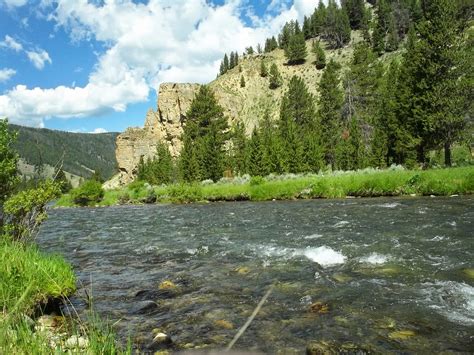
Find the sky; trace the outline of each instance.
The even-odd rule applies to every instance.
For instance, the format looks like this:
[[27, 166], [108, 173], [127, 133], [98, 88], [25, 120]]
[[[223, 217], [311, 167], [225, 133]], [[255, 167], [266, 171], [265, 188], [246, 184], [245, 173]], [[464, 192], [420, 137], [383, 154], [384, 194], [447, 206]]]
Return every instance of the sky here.
[[246, 47], [264, 43], [266, 38], [278, 34], [284, 23], [292, 19], [302, 19], [313, 12], [319, 0], [88, 0], [0, 0], [0, 118], [7, 117], [11, 123], [76, 132], [120, 132], [131, 126], [143, 126], [147, 109], [156, 109], [157, 91], [162, 82], [184, 82], [207, 83], [215, 78], [223, 55], [232, 51], [243, 52]]

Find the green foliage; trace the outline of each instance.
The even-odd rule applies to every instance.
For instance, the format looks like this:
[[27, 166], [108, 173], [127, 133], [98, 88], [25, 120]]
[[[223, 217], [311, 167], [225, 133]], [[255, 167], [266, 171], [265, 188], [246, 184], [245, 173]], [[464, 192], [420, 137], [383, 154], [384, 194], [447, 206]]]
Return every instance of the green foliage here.
[[71, 191], [71, 197], [73, 202], [78, 205], [82, 206], [86, 206], [100, 202], [104, 196], [104, 191], [102, 187], [101, 183], [95, 180], [87, 180], [79, 187]]
[[340, 130], [341, 120], [341, 111], [344, 99], [342, 90], [340, 88], [340, 80], [338, 72], [340, 68], [338, 64], [331, 60], [324, 71], [319, 84], [320, 95], [318, 105], [318, 116], [320, 121], [321, 133], [321, 143], [326, 163], [331, 165], [334, 170], [336, 163], [336, 152], [335, 148], [339, 140], [341, 134]]
[[244, 76], [242, 75], [240, 79], [240, 87], [243, 88], [247, 85], [246, 84]]
[[268, 76], [268, 71], [267, 67], [262, 59], [260, 66], [260, 76], [264, 78]]
[[232, 126], [231, 134], [232, 148], [230, 154], [231, 154], [232, 166], [233, 172], [238, 175], [243, 174], [247, 171], [247, 152], [248, 154], [247, 145], [248, 145], [246, 136], [245, 125], [239, 121]]
[[173, 181], [175, 173], [173, 159], [169, 151], [167, 144], [163, 142], [158, 142], [155, 156], [151, 159], [148, 159], [145, 163], [141, 157], [138, 167], [137, 179], [138, 179], [154, 185], [163, 184], [167, 184]]
[[[17, 134], [8, 130], [8, 121], [5, 119], [0, 119], [0, 206], [11, 193], [19, 182], [19, 179], [17, 173], [17, 168], [18, 156], [13, 147], [16, 139]], [[1, 226], [1, 214], [0, 216], [0, 228]]]
[[446, 153], [446, 165], [451, 165], [450, 148], [452, 144], [460, 139], [462, 131], [466, 125], [466, 113], [472, 103], [472, 75], [473, 71], [471, 57], [467, 51], [472, 51], [466, 43], [462, 35], [462, 27], [457, 18], [457, 6], [454, 2], [446, 0], [438, 0], [426, 4], [423, 18], [416, 27], [416, 31], [411, 29], [401, 68], [397, 98], [398, 103], [397, 112], [400, 122], [404, 122], [409, 132], [417, 141], [417, 161], [422, 164], [426, 164], [426, 155], [430, 149], [444, 146]]
[[61, 192], [62, 193], [64, 194], [69, 192], [72, 188], [72, 186], [71, 182], [67, 179], [66, 175], [63, 170], [61, 166], [60, 168], [56, 169], [56, 170], [53, 177], [55, 182], [59, 184]]
[[342, 9], [346, 12], [348, 17], [350, 21], [350, 25], [352, 29], [356, 30], [361, 28], [364, 18], [365, 9], [365, 5], [364, 0], [342, 0], [341, 3]]
[[318, 70], [321, 70], [325, 68], [326, 64], [326, 56], [324, 51], [322, 47], [321, 46], [319, 41], [313, 41], [312, 44], [312, 51], [314, 54], [316, 58], [315, 59], [315, 65]]
[[11, 239], [24, 242], [29, 241], [34, 237], [35, 233], [42, 222], [47, 216], [45, 207], [48, 202], [55, 198], [59, 197], [60, 193], [60, 185], [51, 181], [47, 181], [40, 184], [37, 188], [28, 190], [21, 191], [9, 198], [4, 204], [5, 224], [4, 229], [6, 233]]
[[304, 35], [300, 30], [298, 22], [296, 20], [294, 27], [293, 33], [291, 33], [289, 39], [288, 44], [284, 47], [285, 55], [289, 65], [301, 64], [305, 61], [307, 54], [306, 44]]
[[216, 98], [210, 88], [206, 86], [201, 86], [200, 90], [192, 102], [189, 110], [187, 114], [187, 123], [184, 129], [183, 136], [183, 148], [181, 154], [179, 166], [181, 178], [185, 181], [195, 181], [207, 179], [211, 179], [215, 181], [221, 178], [226, 167], [224, 146], [227, 136], [228, 125], [221, 106], [217, 102]]
[[279, 71], [278, 68], [275, 63], [273, 63], [270, 68], [270, 77], [269, 86], [272, 90], [277, 88], [281, 86], [283, 82], [283, 80]]

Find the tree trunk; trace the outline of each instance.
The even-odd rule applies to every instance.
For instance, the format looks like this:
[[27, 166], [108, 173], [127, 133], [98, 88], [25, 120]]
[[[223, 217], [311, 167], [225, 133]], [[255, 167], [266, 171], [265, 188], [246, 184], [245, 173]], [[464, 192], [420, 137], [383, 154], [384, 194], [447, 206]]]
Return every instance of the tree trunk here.
[[445, 165], [446, 167], [450, 167], [452, 166], [451, 155], [451, 147], [449, 142], [445, 142], [444, 147], [444, 153]]

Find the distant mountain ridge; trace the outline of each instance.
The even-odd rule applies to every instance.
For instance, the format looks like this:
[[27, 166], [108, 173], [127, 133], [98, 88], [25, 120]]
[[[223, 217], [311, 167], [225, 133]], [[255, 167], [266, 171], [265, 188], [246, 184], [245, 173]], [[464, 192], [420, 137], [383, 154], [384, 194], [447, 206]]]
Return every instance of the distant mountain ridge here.
[[108, 179], [114, 175], [117, 171], [117, 163], [115, 155], [115, 140], [119, 133], [115, 132], [95, 134], [85, 133], [75, 133], [46, 129], [41, 129], [10, 124], [9, 126], [12, 131], [17, 131], [18, 135], [15, 147], [18, 152], [20, 157], [29, 165], [42, 165], [57, 166], [59, 162], [63, 161], [63, 170], [69, 173], [86, 178], [90, 177], [95, 171], [99, 171], [104, 179]]

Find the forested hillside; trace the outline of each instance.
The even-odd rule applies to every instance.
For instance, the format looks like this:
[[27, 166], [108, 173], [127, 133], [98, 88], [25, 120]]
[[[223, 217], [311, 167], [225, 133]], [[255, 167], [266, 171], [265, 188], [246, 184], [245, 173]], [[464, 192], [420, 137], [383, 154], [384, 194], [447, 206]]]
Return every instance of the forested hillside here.
[[[218, 78], [206, 88], [202, 87], [191, 105], [182, 137], [183, 147], [180, 158], [175, 163], [176, 171], [168, 173], [185, 181], [216, 180], [225, 174], [232, 175], [250, 174], [255, 175], [314, 172], [327, 169], [338, 170], [353, 170], [368, 167], [384, 168], [393, 164], [428, 167], [432, 163], [430, 157], [433, 151], [444, 150], [444, 165], [452, 166], [452, 146], [459, 144], [468, 146], [472, 130], [473, 58], [472, 7], [465, 1], [436, 0], [428, 1], [406, 0], [397, 1], [383, 0], [367, 2], [360, 0], [342, 0], [342, 6], [331, 0], [327, 6], [320, 4], [302, 26], [294, 20], [284, 26], [278, 38], [272, 37], [256, 48], [248, 47], [244, 55], [233, 52], [222, 61]], [[167, 180], [162, 171], [172, 171], [168, 154], [158, 154], [154, 161], [140, 163], [139, 177], [156, 182]], [[246, 102], [230, 126], [224, 117], [229, 113], [228, 102]], [[280, 55], [284, 55], [284, 62], [278, 63]]]
[[19, 132], [15, 147], [19, 154], [27, 163], [36, 167], [46, 164], [54, 167], [63, 162], [63, 170], [75, 175], [81, 176], [86, 178], [89, 177], [96, 171], [100, 173], [104, 179], [108, 179], [116, 172], [115, 141], [118, 133], [87, 134], [83, 133], [75, 133], [52, 130], [27, 127], [10, 124], [9, 129]]

